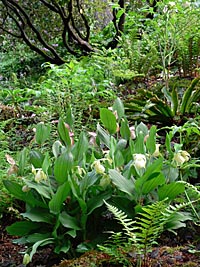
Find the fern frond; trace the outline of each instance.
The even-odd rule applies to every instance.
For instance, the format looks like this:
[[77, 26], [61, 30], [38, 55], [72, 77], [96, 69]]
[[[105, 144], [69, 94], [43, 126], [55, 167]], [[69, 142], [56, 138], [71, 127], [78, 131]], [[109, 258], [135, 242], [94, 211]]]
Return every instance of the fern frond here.
[[137, 242], [135, 232], [137, 229], [138, 228], [134, 226], [135, 223], [136, 222], [131, 219], [128, 219], [126, 214], [122, 211], [120, 210], [116, 207], [110, 204], [105, 201], [104, 201], [108, 209], [120, 223], [124, 228], [123, 229], [131, 242], [131, 243], [136, 244]]
[[141, 248], [145, 249], [146, 250], [147, 248], [152, 246], [163, 230], [164, 226], [164, 216], [162, 212], [162, 211], [166, 209], [166, 205], [165, 200], [162, 201], [156, 202], [152, 204], [142, 208], [143, 212], [139, 213], [140, 218], [139, 216], [137, 219], [136, 224], [138, 226], [138, 230], [136, 234], [138, 242], [140, 243]]

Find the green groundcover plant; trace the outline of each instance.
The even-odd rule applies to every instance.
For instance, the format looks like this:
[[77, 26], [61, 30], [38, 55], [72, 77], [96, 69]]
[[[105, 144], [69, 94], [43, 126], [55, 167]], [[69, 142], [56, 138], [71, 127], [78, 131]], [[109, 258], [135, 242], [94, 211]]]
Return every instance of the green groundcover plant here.
[[[157, 134], [157, 128], [153, 125], [149, 130], [143, 122], [138, 125], [130, 126], [127, 120], [121, 100], [117, 97], [111, 109], [100, 108], [100, 118], [101, 124], [97, 124], [97, 131], [90, 133], [81, 132], [79, 137], [73, 136], [72, 132], [73, 126], [73, 117], [71, 111], [67, 113], [66, 120], [60, 119], [57, 126], [58, 135], [51, 148], [48, 147], [51, 134], [51, 124], [39, 123], [36, 127], [35, 142], [32, 148], [23, 150], [17, 164], [11, 159], [10, 174], [19, 176], [20, 182], [12, 182], [9, 178], [4, 180], [4, 185], [11, 194], [26, 204], [25, 212], [21, 214], [22, 220], [7, 227], [8, 233], [22, 237], [14, 241], [28, 246], [24, 259], [24, 264], [28, 263], [38, 248], [50, 244], [54, 245], [54, 252], [69, 257], [74, 257], [76, 253], [83, 252], [95, 247], [97, 243], [101, 243], [108, 236], [104, 232], [115, 228], [114, 220], [109, 216], [104, 201], [108, 201], [119, 209], [126, 213], [130, 218], [135, 218], [141, 211], [143, 207], [158, 201], [167, 201], [168, 205], [178, 197], [190, 202], [196, 198], [192, 193], [188, 192], [184, 182], [188, 181], [188, 169], [198, 167], [199, 163], [197, 159], [192, 159], [189, 153], [183, 149], [182, 144], [173, 144], [173, 132], [167, 135], [165, 143], [161, 146]], [[167, 229], [172, 230], [185, 225], [184, 221], [195, 217], [199, 219], [198, 212], [192, 203], [193, 213], [187, 214], [181, 212], [173, 214], [168, 221]]]

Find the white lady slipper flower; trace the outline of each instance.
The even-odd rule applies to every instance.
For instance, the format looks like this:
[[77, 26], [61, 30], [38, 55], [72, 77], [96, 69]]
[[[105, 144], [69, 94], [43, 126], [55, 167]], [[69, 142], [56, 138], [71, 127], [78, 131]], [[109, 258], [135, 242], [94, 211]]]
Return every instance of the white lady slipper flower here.
[[174, 156], [174, 161], [176, 162], [177, 166], [181, 166], [182, 164], [188, 161], [189, 161], [190, 157], [190, 154], [186, 151], [181, 150], [177, 152]]
[[134, 161], [134, 165], [138, 170], [146, 167], [146, 158], [144, 154], [135, 154], [133, 155]]
[[43, 180], [46, 180], [47, 179], [47, 175], [40, 169], [39, 169], [36, 174], [35, 176], [35, 180], [38, 184], [39, 183]]
[[105, 167], [101, 164], [99, 160], [95, 160], [97, 161], [94, 161], [93, 166], [96, 172], [96, 173], [100, 174], [104, 174], [105, 172]]
[[153, 154], [151, 154], [155, 157], [158, 157], [160, 155], [160, 151], [159, 150], [160, 144], [156, 144], [156, 148]]

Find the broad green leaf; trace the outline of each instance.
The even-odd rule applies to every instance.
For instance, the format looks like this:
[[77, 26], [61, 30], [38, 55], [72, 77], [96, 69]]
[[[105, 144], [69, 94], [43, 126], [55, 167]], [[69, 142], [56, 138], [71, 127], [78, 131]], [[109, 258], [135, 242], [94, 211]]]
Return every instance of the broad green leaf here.
[[63, 203], [66, 199], [68, 195], [70, 190], [70, 186], [68, 181], [58, 187], [57, 191], [49, 203], [50, 212], [52, 212], [54, 214], [58, 214], [61, 210]]
[[119, 150], [117, 150], [114, 154], [115, 167], [119, 167], [123, 165], [124, 163], [124, 158], [122, 152]]
[[101, 108], [100, 111], [100, 117], [101, 121], [106, 129], [108, 130], [110, 134], [112, 134], [116, 133], [117, 129], [117, 124], [115, 115], [109, 110], [105, 108]]
[[48, 152], [47, 152], [43, 161], [42, 168], [43, 172], [47, 174], [48, 170], [50, 166], [50, 160]]
[[66, 253], [68, 252], [71, 246], [70, 240], [65, 240], [64, 245], [62, 242], [60, 245], [60, 243], [55, 247], [54, 251], [56, 254], [60, 254], [61, 252]]
[[11, 225], [7, 227], [6, 228], [6, 229], [10, 235], [18, 236], [22, 236], [26, 235], [30, 232], [40, 228], [41, 227], [39, 223], [37, 223], [29, 221], [18, 221], [20, 222], [16, 222]]
[[124, 108], [124, 106], [120, 98], [117, 98], [114, 103], [113, 106], [113, 110], [116, 111], [117, 111], [118, 118], [121, 119], [123, 116], [124, 118], [125, 113]]
[[85, 154], [88, 149], [89, 144], [87, 138], [84, 133], [85, 132], [81, 132], [81, 134], [80, 134], [78, 142], [76, 143], [73, 149], [73, 153], [75, 160], [77, 160], [79, 162], [82, 160]]
[[37, 200], [31, 191], [25, 192], [22, 191], [22, 186], [12, 181], [8, 180], [3, 180], [3, 183], [7, 190], [18, 199], [19, 199], [27, 203], [32, 207], [37, 205], [38, 206], [42, 207], [46, 207], [46, 204], [41, 201]]
[[122, 117], [120, 128], [120, 133], [122, 137], [123, 138], [127, 140], [129, 140], [131, 136], [130, 130], [127, 119], [123, 118]]
[[147, 194], [152, 191], [156, 188], [159, 186], [157, 185], [161, 185], [165, 183], [165, 178], [163, 174], [161, 173], [153, 173], [144, 183], [142, 187], [142, 194]]
[[73, 166], [73, 155], [69, 152], [66, 151], [56, 159], [54, 167], [54, 174], [56, 179], [59, 183], [63, 183], [67, 180], [68, 174], [72, 168]]
[[154, 176], [154, 173], [158, 173], [156, 175], [160, 173], [162, 168], [163, 159], [161, 158], [159, 158], [150, 165], [147, 167], [146, 171], [143, 176], [139, 177], [135, 182], [135, 188], [136, 192], [140, 194], [144, 184], [145, 184], [148, 179], [152, 177], [153, 174]]
[[50, 224], [52, 224], [55, 222], [53, 221], [54, 217], [49, 213], [48, 209], [44, 209], [40, 208], [36, 207], [38, 208], [33, 208], [26, 212], [21, 214], [24, 218], [28, 218], [30, 220], [34, 222], [42, 222]]
[[155, 152], [156, 148], [156, 126], [152, 126], [149, 132], [149, 136], [146, 141], [146, 146], [150, 154], [153, 154]]
[[104, 200], [106, 200], [110, 198], [112, 194], [111, 190], [107, 190], [107, 191], [100, 194], [96, 196], [91, 198], [87, 203], [88, 210], [87, 215], [91, 214], [96, 208], [100, 207], [104, 204]]
[[173, 183], [163, 185], [163, 186], [158, 189], [158, 194], [160, 202], [161, 201], [167, 198], [169, 200], [173, 200], [180, 194], [184, 192], [185, 188], [184, 184], [183, 183], [175, 182], [171, 182]]
[[42, 240], [52, 237], [51, 233], [34, 233], [30, 235], [28, 235], [27, 240], [28, 243], [35, 243]]
[[72, 113], [72, 109], [70, 106], [67, 110], [66, 115], [66, 121], [70, 127], [71, 129], [73, 127], [74, 119], [74, 117]]
[[20, 154], [19, 159], [19, 167], [18, 174], [21, 176], [25, 175], [24, 174], [25, 166], [27, 162], [28, 149], [26, 148], [24, 148]]
[[134, 146], [134, 154], [145, 154], [146, 152], [146, 148], [144, 142], [144, 137], [145, 137], [143, 133], [144, 132], [139, 132], [136, 139]]
[[48, 138], [49, 138], [50, 134], [50, 129], [51, 131], [50, 125], [46, 125], [43, 123], [38, 123], [36, 126], [36, 131], [35, 138], [36, 142], [40, 145], [44, 144], [45, 140], [46, 142]]
[[30, 188], [34, 189], [42, 196], [48, 199], [52, 198], [51, 197], [51, 191], [49, 187], [49, 186], [46, 185], [42, 183], [38, 183], [26, 180], [26, 182], [25, 180], [27, 186]]
[[112, 181], [120, 191], [122, 191], [126, 193], [130, 196], [133, 197], [135, 191], [134, 188], [134, 182], [131, 180], [129, 180], [122, 176], [118, 171], [114, 170], [109, 170], [109, 175]]
[[29, 155], [30, 159], [30, 163], [36, 168], [42, 168], [43, 160], [44, 160], [44, 156], [40, 151], [36, 150], [31, 150]]
[[100, 141], [100, 143], [106, 145], [109, 149], [110, 147], [110, 136], [98, 123], [97, 128], [97, 136], [99, 137]]
[[59, 217], [59, 219], [61, 223], [64, 227], [69, 228], [76, 230], [80, 230], [81, 229], [79, 225], [78, 221], [76, 217], [73, 217], [66, 213], [67, 212], [62, 212]]
[[66, 126], [63, 120], [60, 117], [58, 124], [58, 131], [61, 141], [66, 145], [64, 146], [69, 146], [71, 145], [71, 141], [68, 128]]

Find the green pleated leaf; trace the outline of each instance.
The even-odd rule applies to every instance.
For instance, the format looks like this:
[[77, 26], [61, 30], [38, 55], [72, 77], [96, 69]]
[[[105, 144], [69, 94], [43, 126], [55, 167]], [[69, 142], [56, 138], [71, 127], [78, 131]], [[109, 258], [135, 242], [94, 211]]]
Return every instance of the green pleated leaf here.
[[150, 154], [153, 154], [155, 152], [156, 148], [156, 126], [152, 126], [149, 132], [149, 137], [148, 137], [146, 142], [146, 146]]
[[76, 230], [80, 230], [81, 229], [79, 225], [78, 220], [74, 217], [71, 216], [65, 212], [62, 212], [59, 217], [59, 219], [61, 223], [64, 227], [69, 228]]
[[122, 137], [123, 138], [127, 140], [129, 140], [131, 136], [131, 135], [128, 122], [127, 119], [123, 118], [122, 119], [120, 125], [120, 133]]
[[110, 147], [110, 136], [98, 123], [97, 128], [97, 136], [100, 140], [100, 143], [105, 144], [109, 149]]
[[91, 214], [96, 208], [100, 207], [104, 204], [104, 200], [106, 200], [110, 198], [112, 194], [112, 192], [108, 190], [107, 191], [100, 194], [99, 195], [92, 198], [87, 202], [88, 210], [87, 215]]
[[56, 159], [54, 167], [54, 174], [56, 179], [59, 183], [63, 183], [67, 180], [68, 174], [69, 173], [73, 166], [73, 156], [71, 152], [66, 151]]
[[22, 186], [12, 181], [8, 180], [4, 180], [3, 183], [7, 190], [18, 199], [19, 199], [27, 203], [32, 207], [37, 205], [41, 207], [46, 207], [46, 204], [36, 199], [32, 192], [31, 191], [25, 192], [22, 191]]
[[46, 209], [39, 208], [37, 207], [38, 208], [33, 208], [26, 212], [21, 214], [24, 218], [28, 218], [30, 220], [34, 222], [42, 222], [50, 224], [53, 224], [53, 221], [54, 217], [50, 214], [48, 210]]
[[124, 117], [125, 114], [124, 107], [123, 103], [120, 98], [117, 98], [114, 103], [113, 106], [113, 110], [115, 111], [116, 109], [118, 117], [120, 120], [123, 116]]
[[120, 191], [122, 191], [126, 193], [130, 196], [133, 197], [135, 191], [134, 188], [134, 184], [132, 180], [129, 180], [122, 176], [118, 171], [114, 170], [109, 170], [109, 175], [112, 181]]
[[115, 115], [109, 110], [105, 108], [101, 108], [100, 111], [100, 117], [101, 121], [106, 129], [108, 130], [110, 134], [112, 134], [116, 133], [117, 128], [117, 124]]
[[37, 143], [41, 145], [44, 144], [45, 140], [46, 142], [48, 138], [49, 138], [50, 134], [50, 129], [51, 131], [50, 125], [46, 125], [42, 123], [40, 123], [36, 125], [36, 130], [35, 139]]
[[40, 228], [40, 224], [34, 222], [28, 221], [19, 221], [21, 222], [16, 222], [11, 225], [7, 227], [6, 228], [7, 232], [11, 235], [22, 236], [26, 235], [30, 232], [34, 230], [35, 232], [35, 230]]
[[58, 131], [61, 141], [66, 145], [64, 146], [69, 146], [71, 145], [71, 141], [68, 128], [66, 126], [63, 120], [60, 117], [58, 124]]
[[50, 212], [54, 214], [59, 214], [62, 208], [63, 203], [66, 199], [68, 195], [70, 190], [70, 186], [68, 181], [59, 186], [57, 190], [55, 195], [54, 195], [49, 203]]
[[119, 150], [117, 150], [114, 154], [114, 156], [115, 166], [118, 167], [122, 166], [124, 163], [124, 158], [122, 152]]
[[142, 194], [147, 194], [152, 191], [156, 188], [159, 186], [157, 185], [161, 185], [165, 183], [165, 178], [163, 174], [161, 173], [153, 173], [143, 185], [142, 190]]
[[21, 176], [25, 175], [24, 174], [25, 167], [27, 162], [28, 150], [27, 148], [24, 148], [20, 154], [19, 159], [19, 167], [18, 174]]
[[158, 193], [159, 199], [160, 201], [165, 199], [168, 198], [168, 200], [172, 200], [174, 199], [180, 194], [184, 192], [185, 188], [184, 184], [177, 182], [171, 182], [173, 183], [163, 185], [163, 186], [158, 189]]
[[77, 143], [75, 145], [73, 149], [73, 153], [75, 160], [77, 160], [79, 162], [82, 160], [85, 154], [88, 149], [89, 145], [89, 143], [85, 134], [83, 133], [85, 132], [82, 132], [79, 137], [79, 139]]
[[26, 185], [30, 188], [34, 189], [42, 196], [48, 199], [52, 198], [51, 197], [51, 191], [49, 187], [48, 185], [47, 187], [47, 185], [34, 182], [30, 181], [26, 181]]
[[35, 150], [31, 150], [33, 151], [30, 151], [29, 158], [30, 156], [30, 163], [36, 168], [42, 168], [43, 161], [45, 156], [39, 151]]

